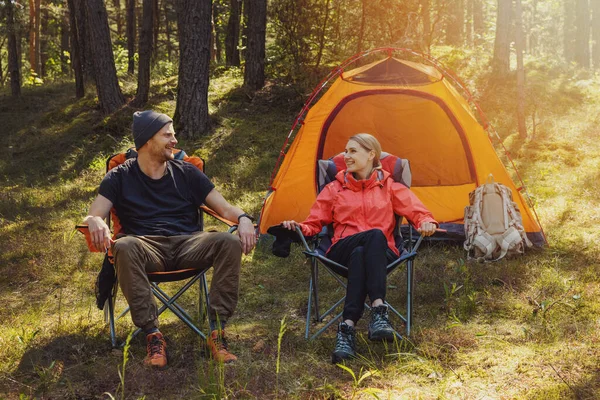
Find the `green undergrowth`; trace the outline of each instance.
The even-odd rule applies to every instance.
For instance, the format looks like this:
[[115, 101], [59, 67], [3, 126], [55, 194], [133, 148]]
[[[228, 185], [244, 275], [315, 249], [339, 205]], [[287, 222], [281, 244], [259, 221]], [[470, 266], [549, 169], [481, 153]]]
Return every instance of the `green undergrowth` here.
[[[170, 366], [166, 371], [148, 371], [141, 366], [145, 351], [143, 338], [133, 338], [125, 365], [122, 350], [111, 350], [102, 312], [96, 309], [92, 286], [102, 257], [88, 252], [82, 237], [72, 229], [83, 218], [104, 173], [106, 156], [132, 146], [129, 129], [132, 108], [127, 107], [108, 117], [100, 116], [91, 87], [84, 99], [74, 100], [72, 84], [59, 84], [25, 89], [21, 100], [0, 97], [0, 118], [3, 122], [5, 146], [0, 147], [0, 379], [0, 398], [142, 398], [151, 399], [276, 398], [555, 399], [591, 399], [600, 396], [598, 333], [599, 291], [600, 147], [598, 140], [599, 81], [594, 77], [578, 77], [550, 66], [531, 66], [531, 85], [546, 80], [544, 99], [536, 111], [536, 135], [520, 140], [508, 115], [514, 94], [497, 83], [485, 81], [485, 69], [477, 74], [477, 60], [442, 54], [450, 65], [466, 72], [466, 81], [482, 88], [476, 93], [519, 168], [551, 245], [544, 250], [530, 251], [523, 257], [486, 265], [467, 261], [463, 248], [432, 243], [421, 248], [415, 272], [415, 310], [412, 336], [388, 345], [370, 343], [366, 337], [366, 320], [359, 321], [358, 359], [340, 367], [328, 362], [335, 335], [332, 328], [314, 342], [303, 339], [310, 267], [298, 247], [286, 260], [271, 256], [267, 236], [252, 254], [244, 257], [238, 310], [229, 325], [230, 347], [240, 358], [235, 365], [220, 366], [204, 357], [202, 344], [175, 316], [167, 314], [161, 326], [168, 339]], [[179, 147], [206, 160], [206, 172], [228, 200], [257, 215], [279, 151], [308, 89], [271, 82], [255, 95], [241, 89], [242, 77], [238, 70], [217, 71], [210, 88], [211, 129], [203, 138], [180, 141]], [[152, 82], [155, 95], [148, 106], [171, 114], [174, 110], [176, 76]], [[404, 304], [405, 271], [399, 270], [389, 279], [388, 298], [397, 304]], [[322, 302], [336, 301], [344, 292], [322, 276]], [[120, 340], [125, 340], [133, 325], [126, 316], [116, 324]], [[198, 293], [194, 289], [182, 300], [192, 311], [198, 308]], [[134, 82], [124, 82], [127, 97], [133, 96]], [[119, 295], [116, 308], [123, 309], [125, 302]], [[494, 99], [484, 96], [496, 87]], [[222, 229], [217, 223], [209, 222], [209, 228]]]

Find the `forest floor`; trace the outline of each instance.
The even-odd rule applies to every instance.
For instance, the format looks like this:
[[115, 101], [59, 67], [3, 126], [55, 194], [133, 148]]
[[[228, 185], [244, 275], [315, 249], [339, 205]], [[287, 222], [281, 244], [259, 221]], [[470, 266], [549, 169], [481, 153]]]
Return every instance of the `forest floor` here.
[[[102, 257], [88, 252], [83, 238], [72, 229], [84, 217], [104, 172], [106, 156], [132, 146], [129, 130], [132, 109], [126, 108], [109, 117], [100, 116], [90, 87], [86, 98], [75, 101], [71, 83], [25, 89], [19, 101], [0, 94], [0, 114], [4, 145], [0, 151], [0, 398], [15, 399], [41, 398], [56, 399], [122, 398], [134, 399], [227, 398], [533, 399], [600, 398], [600, 286], [600, 197], [599, 84], [594, 79], [574, 80], [549, 76], [548, 101], [555, 105], [539, 112], [536, 137], [523, 141], [508, 133], [502, 136], [535, 200], [550, 246], [542, 251], [530, 251], [523, 257], [486, 265], [467, 262], [461, 246], [427, 245], [420, 251], [416, 271], [414, 331], [410, 338], [390, 345], [372, 344], [361, 334], [358, 345], [360, 359], [346, 364], [348, 370], [329, 363], [335, 334], [333, 328], [312, 343], [303, 339], [309, 266], [298, 248], [286, 260], [272, 256], [265, 239], [251, 255], [244, 257], [239, 307], [229, 326], [231, 350], [240, 358], [234, 365], [218, 366], [202, 356], [202, 343], [171, 314], [162, 321], [162, 329], [169, 341], [170, 365], [164, 372], [142, 368], [145, 347], [142, 338], [133, 339], [125, 369], [123, 351], [111, 349], [107, 328], [94, 300], [93, 285]], [[257, 215], [280, 147], [305, 96], [291, 86], [271, 84], [252, 97], [242, 90], [240, 73], [229, 72], [212, 79], [210, 100], [213, 129], [197, 141], [180, 140], [180, 147], [207, 160], [207, 174], [227, 199]], [[150, 106], [170, 114], [174, 111], [176, 77], [155, 82]], [[498, 95], [485, 105], [492, 121], [500, 121], [503, 132], [514, 132], [514, 126], [504, 129], [504, 105], [515, 97]], [[402, 301], [402, 272], [389, 281], [389, 298]], [[122, 341], [132, 326], [127, 316], [116, 325]], [[193, 308], [198, 292], [193, 292], [183, 300]], [[361, 320], [357, 328], [363, 335], [367, 324]], [[132, 81], [124, 86], [126, 93], [134, 92]], [[332, 287], [324, 286], [331, 296], [339, 295]], [[121, 294], [117, 306], [125, 306]]]

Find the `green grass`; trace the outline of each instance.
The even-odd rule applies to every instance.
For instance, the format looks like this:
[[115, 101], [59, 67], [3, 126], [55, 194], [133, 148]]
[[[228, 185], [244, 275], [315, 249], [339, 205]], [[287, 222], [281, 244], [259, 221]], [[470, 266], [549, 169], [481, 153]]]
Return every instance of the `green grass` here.
[[[466, 61], [457, 62], [467, 80], [483, 87], [482, 92], [498, 89], [494, 98], [482, 96], [482, 105], [492, 121], [502, 121], [497, 130], [509, 148], [536, 203], [551, 246], [544, 251], [529, 252], [523, 257], [486, 265], [466, 262], [462, 248], [437, 245], [425, 246], [420, 253], [416, 271], [415, 328], [410, 340], [383, 346], [359, 337], [360, 360], [346, 364], [352, 372], [328, 363], [334, 339], [333, 329], [312, 343], [303, 339], [309, 266], [297, 247], [287, 259], [274, 258], [264, 242], [250, 255], [244, 257], [239, 306], [229, 326], [231, 347], [240, 361], [222, 368], [203, 357], [201, 342], [169, 313], [161, 327], [168, 338], [170, 365], [166, 371], [148, 371], [141, 366], [146, 349], [141, 338], [132, 341], [125, 373], [124, 394], [118, 372], [124, 365], [122, 351], [111, 350], [102, 313], [94, 307], [93, 284], [102, 257], [88, 252], [83, 239], [72, 230], [85, 214], [103, 175], [105, 157], [132, 145], [129, 132], [131, 109], [127, 107], [110, 117], [101, 117], [91, 90], [85, 98], [75, 101], [70, 83], [27, 88], [19, 101], [0, 96], [0, 118], [3, 122], [5, 144], [0, 151], [0, 398], [106, 398], [105, 392], [134, 399], [227, 398], [354, 398], [477, 399], [481, 398], [534, 399], [597, 398], [600, 394], [600, 376], [597, 369], [599, 335], [600, 205], [599, 85], [595, 79], [579, 86], [562, 71], [533, 69], [531, 83], [547, 80], [535, 138], [524, 141], [516, 138], [514, 121], [507, 117], [512, 93], [485, 81], [485, 73]], [[196, 140], [180, 140], [180, 147], [207, 160], [207, 173], [227, 199], [253, 213], [257, 214], [281, 145], [303, 100], [304, 89], [271, 83], [253, 97], [242, 89], [240, 71], [223, 71], [210, 82], [211, 132]], [[149, 107], [173, 113], [175, 77], [155, 81]], [[389, 298], [402, 302], [403, 272], [390, 279]], [[122, 341], [133, 326], [127, 317], [116, 324]], [[324, 297], [331, 300], [342, 293], [323, 279]], [[195, 309], [197, 292], [184, 297], [184, 303]], [[366, 322], [358, 323], [358, 330], [364, 335]], [[129, 91], [135, 90], [134, 82], [124, 82]], [[126, 305], [119, 295], [117, 307]]]

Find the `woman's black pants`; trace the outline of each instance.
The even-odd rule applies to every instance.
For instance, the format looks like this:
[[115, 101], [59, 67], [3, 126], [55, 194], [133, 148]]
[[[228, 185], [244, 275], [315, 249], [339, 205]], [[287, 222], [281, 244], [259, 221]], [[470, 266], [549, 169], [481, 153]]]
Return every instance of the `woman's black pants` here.
[[332, 246], [327, 255], [328, 258], [348, 268], [348, 271], [334, 269], [341, 275], [347, 277], [347, 285], [346, 296], [343, 313], [343, 320], [351, 320], [356, 323], [362, 315], [364, 308], [364, 304], [367, 294], [371, 302], [379, 298], [385, 301], [386, 289], [387, 264], [395, 259], [396, 255], [389, 249], [387, 239], [382, 231], [378, 229], [372, 229], [341, 239]]

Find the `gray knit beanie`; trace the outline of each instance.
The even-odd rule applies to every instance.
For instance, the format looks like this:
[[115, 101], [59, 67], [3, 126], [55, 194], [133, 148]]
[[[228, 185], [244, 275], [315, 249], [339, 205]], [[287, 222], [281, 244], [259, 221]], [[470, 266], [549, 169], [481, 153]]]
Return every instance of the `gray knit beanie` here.
[[133, 120], [132, 129], [135, 146], [137, 150], [138, 150], [161, 129], [167, 124], [173, 122], [171, 118], [164, 114], [149, 110], [140, 112], [140, 111], [133, 113]]

